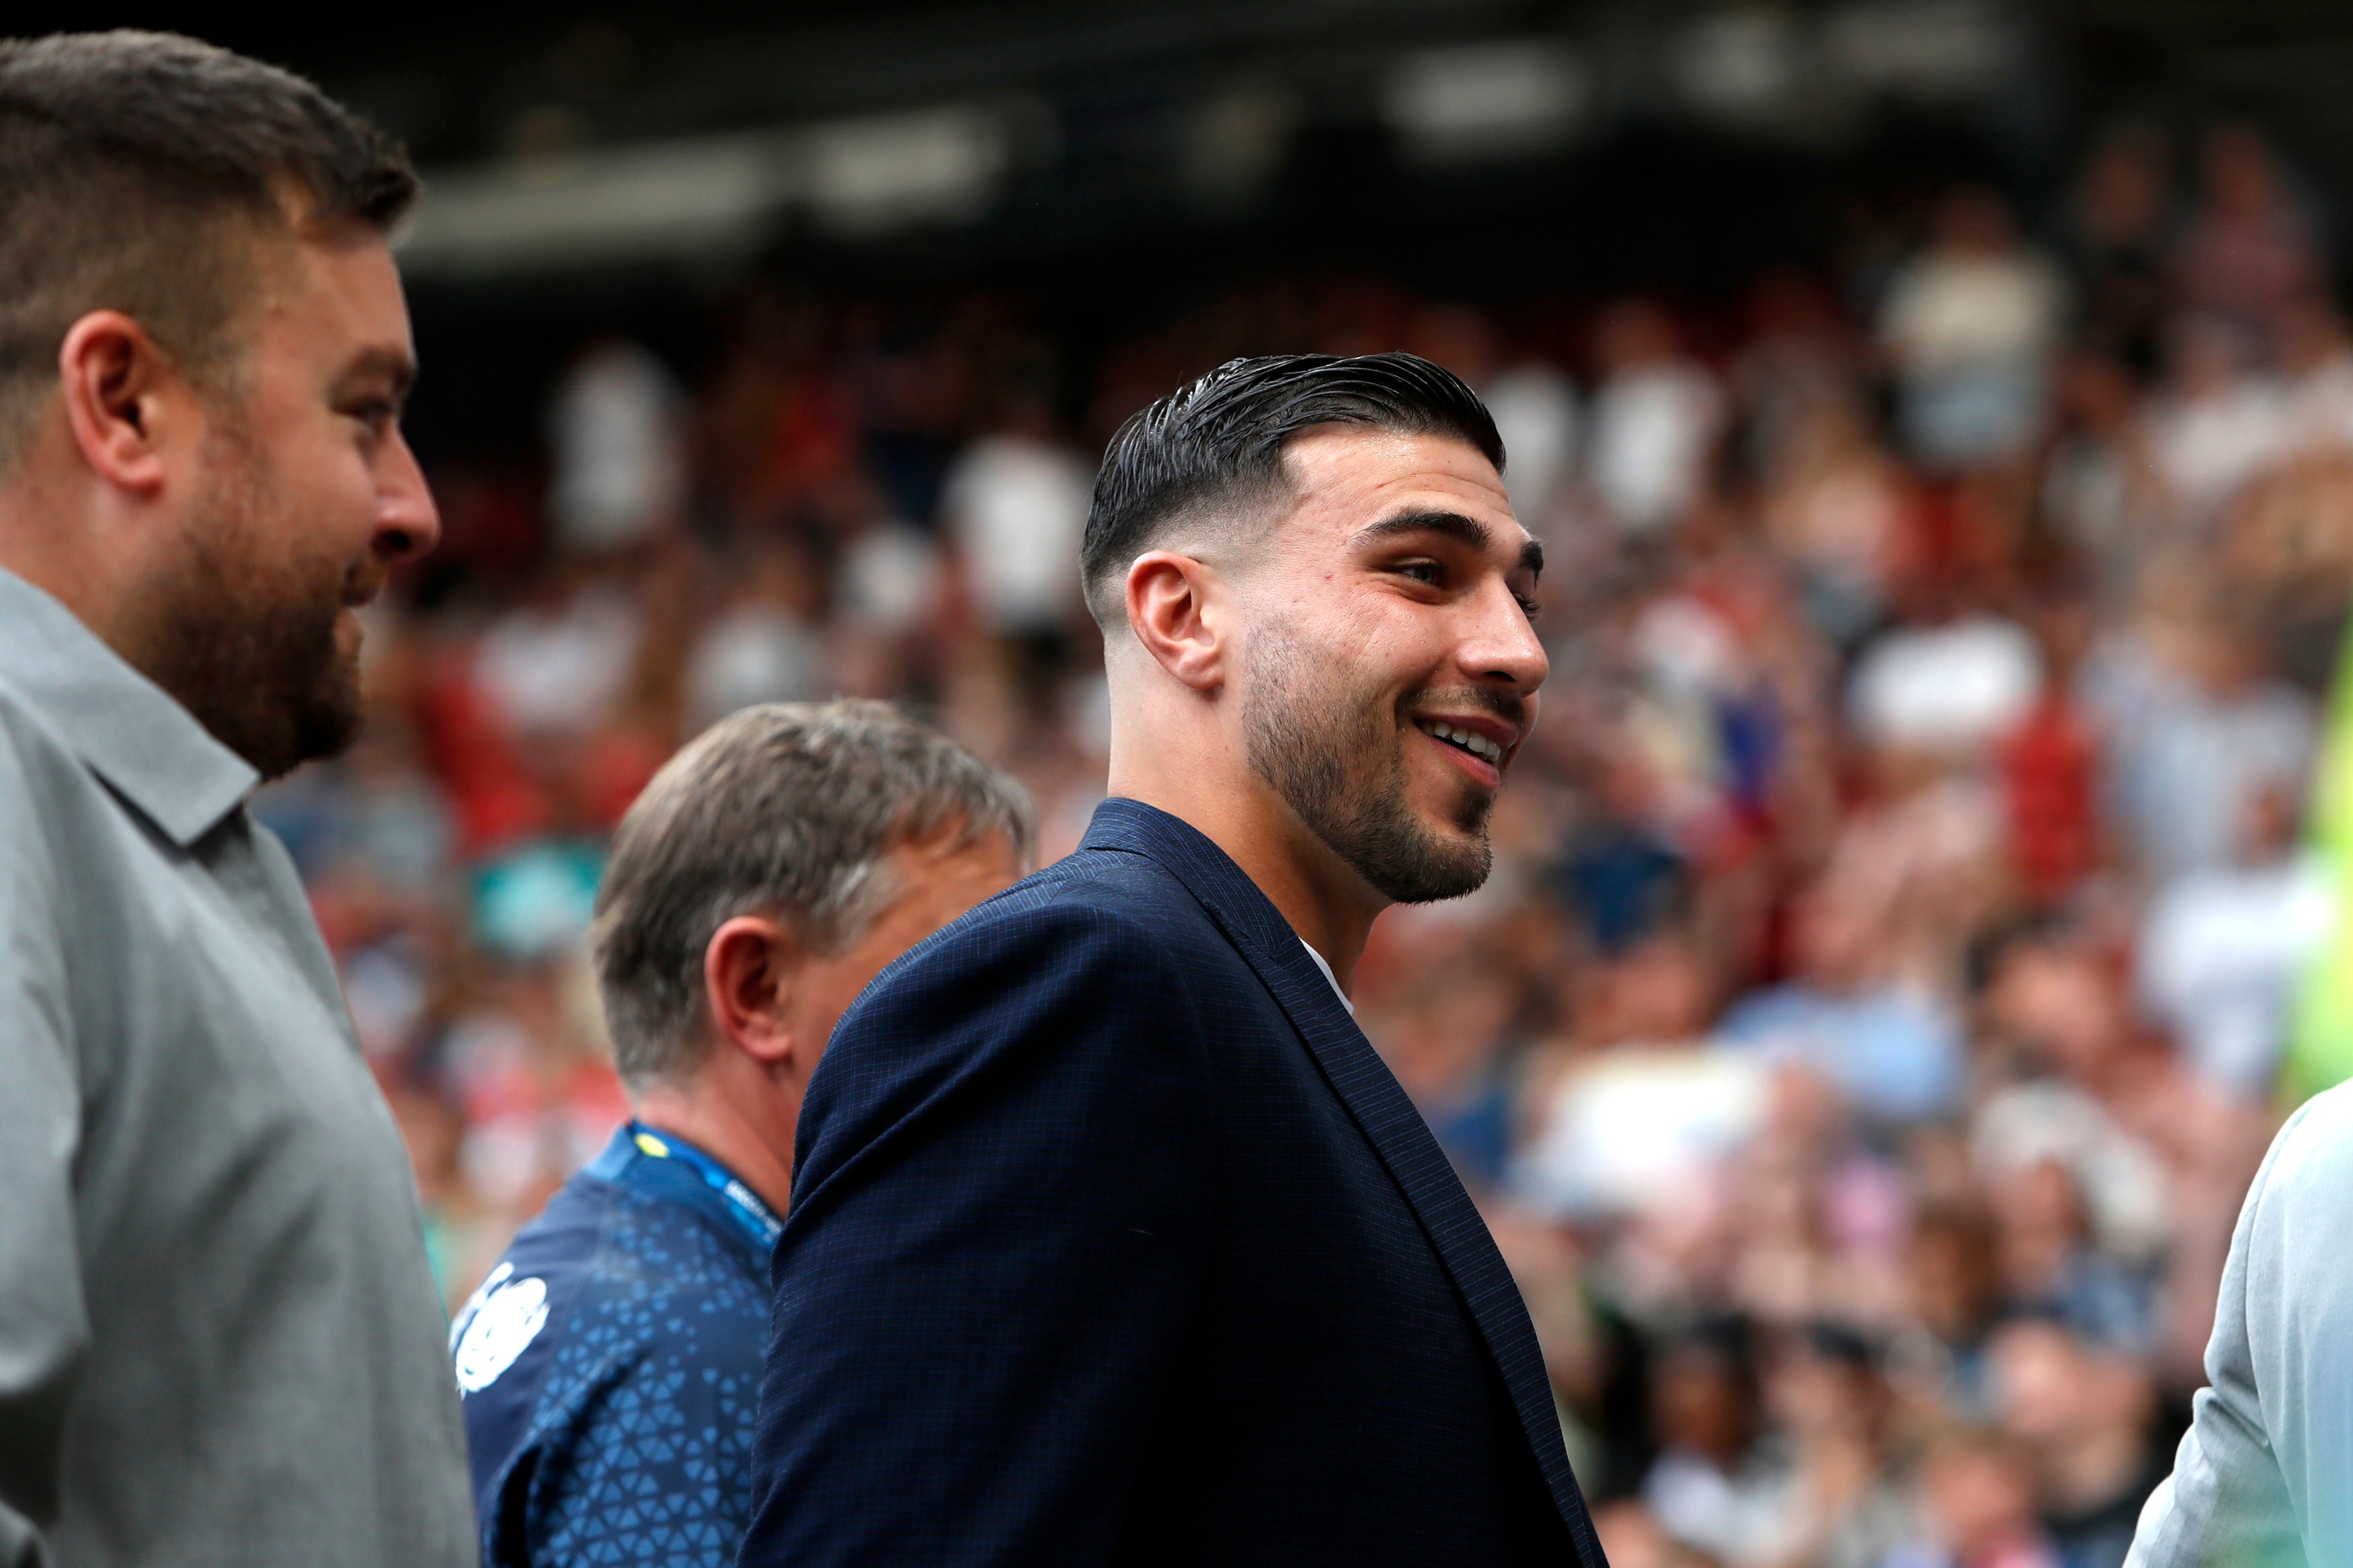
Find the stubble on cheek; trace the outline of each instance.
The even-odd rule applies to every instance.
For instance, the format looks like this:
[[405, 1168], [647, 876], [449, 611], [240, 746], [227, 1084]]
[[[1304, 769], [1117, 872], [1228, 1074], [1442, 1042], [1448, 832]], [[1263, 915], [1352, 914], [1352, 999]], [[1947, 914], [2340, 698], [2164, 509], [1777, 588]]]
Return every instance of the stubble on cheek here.
[[1418, 694], [1393, 698], [1344, 655], [1330, 653], [1286, 635], [1262, 636], [1253, 653], [1246, 733], [1252, 767], [1320, 839], [1377, 889], [1394, 901], [1420, 902], [1461, 896], [1483, 883], [1493, 860], [1483, 830], [1492, 798], [1485, 792], [1460, 786], [1446, 816], [1463, 839], [1454, 842], [1422, 818], [1413, 801], [1408, 712]]
[[271, 488], [266, 459], [250, 443], [234, 433], [219, 437], [208, 466], [212, 484], [191, 517], [183, 563], [160, 616], [153, 675], [216, 736], [268, 777], [278, 777], [308, 760], [340, 752], [355, 736], [362, 718], [358, 635], [344, 635], [342, 616], [356, 568], [301, 552], [303, 531], [290, 520], [270, 517]]

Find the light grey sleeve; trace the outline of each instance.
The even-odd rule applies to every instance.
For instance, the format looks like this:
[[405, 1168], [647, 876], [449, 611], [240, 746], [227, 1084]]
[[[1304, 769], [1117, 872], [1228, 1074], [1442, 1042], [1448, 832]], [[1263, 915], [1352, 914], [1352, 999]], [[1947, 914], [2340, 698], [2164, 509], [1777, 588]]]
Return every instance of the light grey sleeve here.
[[79, 1135], [79, 1098], [58, 915], [61, 889], [47, 856], [22, 770], [0, 735], [0, 1568], [33, 1568], [51, 1561], [41, 1539], [42, 1522], [57, 1518], [61, 1436], [68, 1402], [90, 1340], [76, 1235], [71, 1174]]
[[2309, 1102], [2282, 1127], [2252, 1185], [2234, 1231], [2219, 1295], [2214, 1328], [2204, 1361], [2210, 1385], [2195, 1394], [2192, 1423], [2179, 1447], [2174, 1472], [2154, 1490], [2143, 1510], [2126, 1568], [2304, 1568], [2306, 1563], [2299, 1519], [2265, 1418], [2251, 1309], [2251, 1276], [2275, 1291], [2285, 1260], [2270, 1253], [2280, 1244], [2279, 1230], [2261, 1224], [2263, 1208], [2281, 1154], [2314, 1107]]

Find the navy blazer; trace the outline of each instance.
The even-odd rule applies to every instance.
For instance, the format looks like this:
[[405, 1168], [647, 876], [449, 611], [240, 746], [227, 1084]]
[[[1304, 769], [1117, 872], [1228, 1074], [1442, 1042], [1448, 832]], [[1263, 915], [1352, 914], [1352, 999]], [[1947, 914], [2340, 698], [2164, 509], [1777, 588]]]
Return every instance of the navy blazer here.
[[1416, 1111], [1282, 916], [1229, 857], [1187, 823], [1134, 801], [1103, 805], [1080, 851], [968, 913], [888, 968], [844, 1017], [813, 1080], [799, 1124], [793, 1203], [771, 1267], [775, 1300], [754, 1455], [754, 1519], [740, 1563], [763, 1568], [892, 1564], [1604, 1564], [1563, 1447], [1553, 1395], [1525, 1308], [1480, 1216]]

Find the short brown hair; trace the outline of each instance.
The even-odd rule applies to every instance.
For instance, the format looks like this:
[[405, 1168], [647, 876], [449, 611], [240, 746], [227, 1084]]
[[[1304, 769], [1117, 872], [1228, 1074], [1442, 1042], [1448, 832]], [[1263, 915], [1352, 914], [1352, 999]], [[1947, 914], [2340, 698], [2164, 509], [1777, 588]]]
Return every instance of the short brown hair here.
[[224, 338], [254, 289], [255, 260], [239, 240], [261, 232], [357, 220], [388, 232], [413, 205], [418, 184], [400, 147], [301, 77], [192, 39], [153, 32], [117, 31], [0, 41], [0, 471], [9, 466], [34, 408], [54, 381], [58, 351], [73, 321], [95, 309], [118, 309], [140, 322], [190, 375], [216, 382], [228, 347]]
[[834, 952], [857, 942], [901, 891], [888, 859], [892, 849], [953, 833], [958, 845], [1001, 834], [1024, 863], [1035, 853], [1035, 811], [1021, 786], [955, 742], [876, 700], [838, 700], [827, 703], [760, 704], [723, 719], [680, 751], [656, 775], [622, 819], [598, 892], [590, 940], [618, 1073], [633, 1089], [684, 1078], [699, 1064], [703, 953], [721, 924], [742, 914], [777, 917], [816, 952]]

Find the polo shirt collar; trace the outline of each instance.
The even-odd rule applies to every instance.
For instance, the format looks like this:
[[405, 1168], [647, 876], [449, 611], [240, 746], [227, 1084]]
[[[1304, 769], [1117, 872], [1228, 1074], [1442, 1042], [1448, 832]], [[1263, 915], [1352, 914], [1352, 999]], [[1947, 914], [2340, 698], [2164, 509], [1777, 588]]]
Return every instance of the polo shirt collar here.
[[199, 840], [238, 806], [260, 779], [257, 770], [208, 732], [184, 706], [118, 655], [51, 595], [0, 569], [0, 679], [41, 715], [93, 771], [183, 849]]

